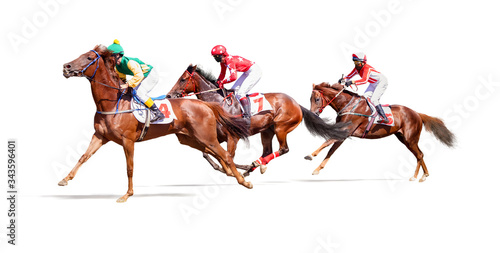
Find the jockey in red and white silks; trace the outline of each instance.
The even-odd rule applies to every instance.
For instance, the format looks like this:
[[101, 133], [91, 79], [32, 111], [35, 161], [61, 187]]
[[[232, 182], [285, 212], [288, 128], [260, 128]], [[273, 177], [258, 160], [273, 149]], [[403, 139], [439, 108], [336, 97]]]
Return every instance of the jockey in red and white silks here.
[[[247, 95], [250, 91], [259, 81], [262, 75], [260, 67], [254, 62], [248, 60], [240, 56], [233, 55], [229, 55], [225, 47], [221, 45], [218, 45], [213, 48], [211, 52], [216, 61], [220, 62], [221, 70], [217, 83], [221, 89], [224, 84], [236, 81], [231, 89], [235, 91], [236, 98], [239, 99], [244, 111], [243, 116], [245, 118], [250, 118], [250, 104]], [[237, 72], [244, 72], [238, 79], [237, 77]], [[227, 70], [229, 70], [229, 75], [226, 77]]]
[[[380, 103], [380, 98], [383, 94], [388, 86], [388, 82], [386, 77], [378, 71], [371, 66], [366, 63], [367, 59], [365, 53], [356, 53], [352, 55], [355, 67], [345, 78], [346, 82], [346, 86], [350, 86], [352, 84], [361, 85], [369, 83], [368, 87], [365, 91], [364, 96], [370, 99], [382, 119], [378, 123], [388, 123], [389, 121], [386, 116]], [[362, 79], [354, 81], [349, 80], [354, 77], [357, 73]], [[339, 80], [339, 82], [343, 80]]]

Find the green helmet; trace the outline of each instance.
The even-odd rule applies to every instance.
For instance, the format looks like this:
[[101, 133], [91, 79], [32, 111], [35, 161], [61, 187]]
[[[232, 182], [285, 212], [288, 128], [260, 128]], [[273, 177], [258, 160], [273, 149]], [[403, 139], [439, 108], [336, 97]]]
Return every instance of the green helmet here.
[[116, 38], [113, 43], [114, 44], [109, 45], [107, 49], [111, 51], [111, 52], [115, 54], [119, 54], [123, 55], [124, 53], [124, 51], [121, 45], [120, 44], [120, 43]]

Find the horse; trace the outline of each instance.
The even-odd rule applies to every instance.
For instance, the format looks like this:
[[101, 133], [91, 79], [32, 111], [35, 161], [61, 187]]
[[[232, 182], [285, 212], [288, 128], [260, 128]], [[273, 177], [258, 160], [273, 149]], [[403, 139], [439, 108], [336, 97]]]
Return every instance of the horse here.
[[[122, 146], [126, 157], [128, 184], [128, 191], [116, 201], [120, 203], [126, 202], [129, 197], [133, 195], [133, 169], [134, 143], [139, 141], [144, 124], [138, 121], [131, 113], [131, 101], [132, 97], [127, 90], [121, 88], [121, 82], [114, 68], [116, 60], [104, 45], [97, 45], [94, 49], [83, 54], [74, 60], [63, 65], [63, 74], [65, 78], [76, 77], [85, 77], [89, 80], [92, 94], [97, 111], [94, 117], [94, 133], [88, 148], [68, 175], [57, 184], [65, 187], [75, 176], [79, 168], [102, 146], [108, 142], [112, 141]], [[175, 134], [181, 144], [187, 145], [213, 156], [221, 163], [227, 175], [236, 177], [238, 183], [250, 189], [253, 187], [251, 182], [246, 182], [236, 169], [230, 154], [221, 147], [217, 138], [219, 129], [223, 129], [226, 134], [245, 139], [249, 136], [246, 127], [245, 122], [232, 116], [225, 112], [217, 105], [196, 100], [182, 99], [169, 99], [173, 113], [178, 117], [168, 124], [152, 124], [142, 140], [148, 140], [170, 134]]]
[[[251, 117], [249, 129], [251, 136], [260, 132], [263, 149], [262, 156], [250, 165], [237, 167], [246, 170], [243, 176], [248, 176], [250, 172], [254, 171], [256, 167], [260, 167], [261, 174], [265, 172], [270, 161], [289, 152], [287, 140], [287, 135], [292, 131], [304, 120], [307, 129], [314, 135], [320, 136], [326, 139], [337, 139], [342, 140], [347, 137], [348, 132], [344, 129], [348, 123], [334, 124], [327, 123], [307, 109], [300, 105], [291, 97], [283, 93], [266, 93], [264, 95], [271, 105], [272, 110], [263, 111]], [[190, 65], [183, 73], [167, 95], [167, 97], [184, 97], [194, 93], [198, 99], [205, 101], [210, 101], [219, 103], [224, 109], [233, 115], [241, 116], [241, 109], [237, 98], [236, 100], [233, 93], [227, 95], [227, 90], [219, 88], [215, 83], [215, 77], [194, 65]], [[223, 141], [227, 141], [227, 150], [234, 157], [238, 139], [222, 136]], [[280, 146], [279, 150], [273, 153], [272, 144], [272, 139], [276, 135]], [[204, 155], [208, 162], [217, 170], [218, 166], [211, 159]]]
[[[329, 105], [338, 113], [336, 120], [338, 122], [352, 122], [348, 127], [351, 136], [360, 138], [375, 139], [382, 138], [390, 135], [394, 135], [410, 150], [417, 160], [417, 166], [414, 176], [409, 180], [414, 182], [417, 178], [421, 166], [424, 172], [419, 182], [424, 182], [429, 175], [429, 173], [423, 158], [423, 154], [418, 145], [421, 132], [424, 124], [426, 130], [432, 133], [440, 142], [449, 147], [455, 146], [455, 136], [445, 125], [441, 119], [429, 116], [425, 114], [417, 112], [407, 107], [400, 105], [390, 105], [394, 119], [394, 126], [374, 125], [371, 129], [367, 128], [369, 124], [368, 118], [371, 113], [367, 99], [353, 92], [346, 90], [346, 86], [337, 83], [331, 85], [327, 83], [322, 83], [317, 85], [313, 84], [313, 88], [310, 100], [311, 105], [310, 110], [318, 115]], [[333, 144], [323, 162], [313, 171], [313, 175], [317, 175], [321, 169], [323, 169], [330, 158], [343, 142], [343, 140], [330, 139], [310, 155], [306, 156], [305, 159], [309, 160], [318, 155], [321, 150]]]

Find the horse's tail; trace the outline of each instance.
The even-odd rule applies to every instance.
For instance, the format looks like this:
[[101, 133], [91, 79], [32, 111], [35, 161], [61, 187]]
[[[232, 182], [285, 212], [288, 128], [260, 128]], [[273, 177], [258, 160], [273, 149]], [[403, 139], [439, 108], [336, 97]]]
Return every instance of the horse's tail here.
[[453, 147], [455, 144], [455, 135], [446, 127], [444, 123], [441, 119], [429, 116], [425, 114], [419, 113], [426, 130], [431, 133], [440, 141], [444, 144], [449, 147]]
[[326, 122], [318, 116], [302, 106], [300, 106], [301, 110], [302, 110], [303, 120], [309, 132], [316, 136], [320, 136], [326, 139], [333, 139], [341, 141], [345, 139], [349, 136], [349, 131], [345, 128], [351, 123], [344, 122], [331, 124]]
[[228, 133], [230, 135], [246, 141], [250, 135], [249, 129], [246, 123], [243, 119], [235, 117], [224, 111], [222, 107], [217, 103], [206, 103], [212, 110], [215, 116], [217, 121]]

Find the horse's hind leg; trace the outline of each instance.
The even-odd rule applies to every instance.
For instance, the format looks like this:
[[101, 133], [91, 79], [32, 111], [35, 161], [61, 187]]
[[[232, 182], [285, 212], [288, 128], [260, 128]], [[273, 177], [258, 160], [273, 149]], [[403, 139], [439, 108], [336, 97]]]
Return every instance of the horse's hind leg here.
[[307, 156], [303, 158], [307, 160], [311, 160], [315, 157], [325, 148], [329, 146], [335, 142], [337, 140], [333, 139], [330, 139], [325, 142], [316, 150], [310, 155], [307, 155]]
[[415, 181], [417, 178], [419, 173], [420, 167], [422, 167], [424, 171], [424, 173], [419, 181], [420, 182], [424, 182], [429, 175], [427, 168], [423, 159], [423, 154], [421, 150], [420, 150], [418, 146], [418, 142], [419, 136], [411, 138], [412, 137], [409, 138], [405, 137], [403, 133], [398, 132], [395, 134], [400, 141], [409, 149], [416, 158], [417, 160], [417, 164], [416, 169], [414, 175], [410, 180], [411, 181]]
[[275, 134], [274, 131], [274, 127], [271, 127], [261, 132], [261, 141], [263, 148], [263, 152], [261, 158], [253, 162], [249, 167], [250, 167], [243, 175], [246, 177], [258, 167], [260, 167], [261, 174], [265, 173], [267, 169], [267, 166], [261, 162], [262, 158], [272, 154], [273, 151], [272, 146], [272, 141]]
[[[194, 141], [192, 137], [186, 135], [180, 134], [176, 134], [178, 140], [181, 144], [189, 146], [199, 150], [203, 150], [205, 148], [204, 147], [195, 141]], [[215, 170], [225, 173], [224, 169], [211, 159], [208, 153], [204, 152], [202, 152], [203, 156], [212, 167]]]
[[84, 154], [80, 158], [75, 166], [67, 176], [58, 183], [59, 186], [65, 186], [67, 185], [69, 180], [72, 180], [75, 176], [81, 165], [87, 161], [100, 147], [108, 142], [108, 140], [101, 136], [96, 133], [94, 133], [90, 142], [89, 146]]
[[[318, 175], [320, 171], [321, 170], [325, 167], [330, 158], [333, 154], [339, 147], [343, 142], [344, 141], [337, 141], [329, 150], [327, 155], [320, 165], [313, 171], [312, 175]], [[325, 142], [324, 146], [326, 144]]]
[[251, 182], [246, 182], [242, 175], [238, 172], [231, 156], [230, 156], [229, 152], [225, 151], [219, 144], [217, 141], [217, 144], [208, 145], [207, 148], [209, 148], [218, 161], [219, 161], [226, 171], [228, 171], [232, 172], [232, 176], [233, 176], [237, 179], [238, 183], [248, 188], [252, 190], [253, 186]]

